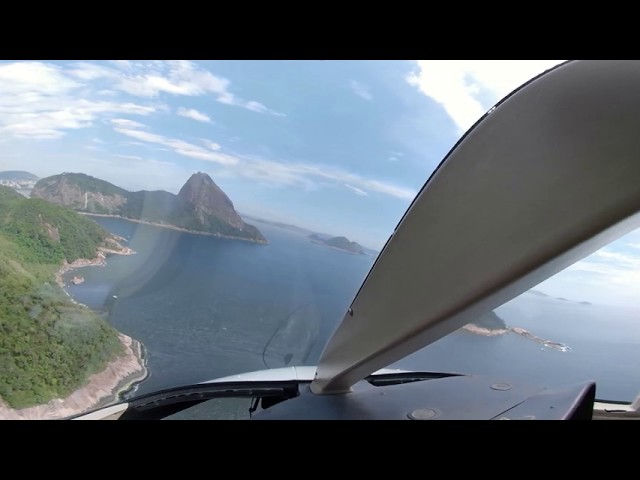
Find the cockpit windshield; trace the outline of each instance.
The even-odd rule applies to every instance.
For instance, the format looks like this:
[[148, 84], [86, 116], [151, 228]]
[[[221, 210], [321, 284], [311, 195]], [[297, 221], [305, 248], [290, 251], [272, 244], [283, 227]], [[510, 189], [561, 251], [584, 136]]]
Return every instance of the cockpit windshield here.
[[[562, 61], [0, 61], [0, 418], [63, 418], [151, 392], [259, 370], [295, 366], [314, 366], [377, 257], [417, 193], [458, 139], [505, 95]], [[390, 366], [406, 370], [510, 375], [539, 383], [597, 380], [599, 399], [630, 401], [640, 392], [640, 332], [635, 326], [639, 299], [640, 233], [634, 231], [461, 329]]]

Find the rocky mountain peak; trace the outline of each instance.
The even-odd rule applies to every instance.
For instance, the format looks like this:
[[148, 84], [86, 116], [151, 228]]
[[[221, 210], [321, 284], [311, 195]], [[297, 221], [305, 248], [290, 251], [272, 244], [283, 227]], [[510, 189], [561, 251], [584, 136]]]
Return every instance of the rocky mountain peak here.
[[178, 196], [185, 201], [192, 205], [199, 218], [204, 222], [204, 218], [211, 215], [215, 216], [225, 221], [236, 228], [243, 229], [244, 223], [235, 210], [232, 202], [229, 198], [218, 186], [209, 175], [203, 172], [197, 172], [191, 176], [179, 191]]

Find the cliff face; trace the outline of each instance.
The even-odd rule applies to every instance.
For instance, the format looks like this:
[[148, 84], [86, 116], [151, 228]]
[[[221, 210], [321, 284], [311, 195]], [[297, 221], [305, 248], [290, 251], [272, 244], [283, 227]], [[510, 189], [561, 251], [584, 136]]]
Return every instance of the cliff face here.
[[198, 172], [188, 180], [177, 195], [164, 191], [144, 191], [130, 192], [105, 181], [81, 173], [65, 173], [40, 180], [33, 189], [31, 196], [90, 213], [114, 215], [135, 220], [142, 220], [163, 225], [172, 226], [198, 232], [243, 239], [260, 243], [266, 243], [266, 239], [256, 227], [245, 223], [235, 210], [232, 202], [207, 174]]
[[242, 229], [245, 224], [235, 210], [232, 202], [229, 198], [215, 183], [206, 173], [199, 172], [192, 175], [189, 179], [183, 186], [177, 196], [182, 199], [193, 207], [196, 216], [202, 224], [206, 224], [209, 217], [214, 216], [224, 221], [235, 228]]

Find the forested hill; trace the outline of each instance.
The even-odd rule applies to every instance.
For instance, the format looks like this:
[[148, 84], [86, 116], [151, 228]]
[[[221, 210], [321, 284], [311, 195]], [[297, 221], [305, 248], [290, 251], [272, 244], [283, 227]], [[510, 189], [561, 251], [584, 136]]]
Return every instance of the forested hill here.
[[54, 274], [63, 260], [72, 261], [79, 258], [93, 258], [108, 233], [94, 222], [66, 208], [38, 199], [26, 199], [8, 187], [0, 187], [0, 398], [14, 408], [22, 408], [44, 403], [54, 398], [65, 397], [83, 384], [90, 374], [101, 371], [110, 360], [122, 352], [122, 346], [117, 337], [117, 332], [90, 310], [72, 303], [54, 280]]

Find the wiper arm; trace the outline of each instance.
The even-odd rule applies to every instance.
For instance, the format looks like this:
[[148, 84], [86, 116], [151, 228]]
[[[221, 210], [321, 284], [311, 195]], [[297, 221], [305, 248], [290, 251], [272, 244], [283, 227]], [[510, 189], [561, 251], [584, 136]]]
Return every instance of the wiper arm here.
[[447, 372], [399, 372], [395, 373], [373, 374], [364, 379], [373, 386], [381, 386], [394, 385], [420, 381], [459, 376], [464, 376], [463, 374]]

